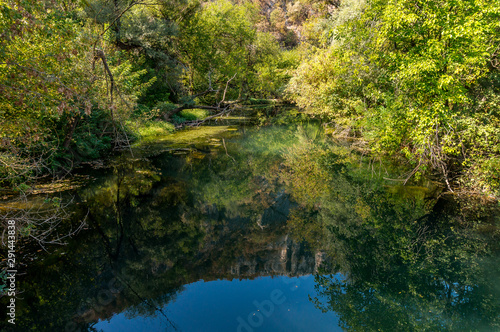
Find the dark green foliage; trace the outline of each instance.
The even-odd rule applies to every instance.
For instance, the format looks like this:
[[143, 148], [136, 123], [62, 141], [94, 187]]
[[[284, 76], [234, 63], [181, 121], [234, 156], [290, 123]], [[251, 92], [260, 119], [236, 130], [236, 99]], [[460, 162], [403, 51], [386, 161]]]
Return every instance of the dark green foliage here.
[[78, 128], [74, 135], [74, 147], [77, 158], [85, 161], [104, 157], [112, 148], [111, 142], [113, 137], [109, 134], [114, 130], [113, 123], [108, 120], [105, 112], [96, 111], [91, 114], [90, 119], [86, 120], [83, 120], [84, 124]]

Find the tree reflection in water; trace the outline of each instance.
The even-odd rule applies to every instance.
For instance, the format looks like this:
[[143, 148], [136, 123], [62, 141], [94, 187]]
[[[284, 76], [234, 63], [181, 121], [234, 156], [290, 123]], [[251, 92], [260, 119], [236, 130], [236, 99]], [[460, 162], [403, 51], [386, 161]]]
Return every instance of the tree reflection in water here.
[[285, 157], [288, 170], [284, 176], [291, 185], [290, 191], [293, 197], [316, 210], [314, 214], [302, 207], [291, 214], [303, 217], [291, 218], [290, 222], [297, 235], [312, 242], [314, 238], [324, 239], [321, 244], [329, 253], [329, 265], [316, 275], [317, 289], [320, 295], [313, 300], [317, 307], [325, 311], [334, 311], [339, 315], [342, 327], [347, 330], [360, 331], [439, 331], [472, 330], [488, 331], [500, 329], [500, 271], [498, 223], [500, 219], [496, 204], [472, 197], [462, 197], [443, 194], [439, 197], [421, 188], [384, 186], [369, 174], [364, 174], [353, 168], [348, 155], [336, 153], [335, 149], [313, 146], [296, 150]]
[[32, 263], [20, 286], [26, 290], [19, 305], [19, 326], [33, 328], [39, 331], [89, 330], [99, 321], [124, 311], [128, 317], [162, 317], [166, 329], [176, 329], [175, 319], [162, 310], [181, 293], [184, 285], [200, 280], [228, 279], [278, 275], [296, 276], [315, 273], [319, 295], [311, 300], [322, 310], [335, 311], [344, 329], [393, 331], [432, 330], [489, 330], [499, 328], [499, 313], [498, 208], [477, 199], [456, 199], [427, 188], [392, 186], [348, 149], [329, 142], [319, 125], [308, 124], [294, 127], [277, 127], [249, 130], [240, 136], [225, 137], [224, 147], [216, 144], [189, 145], [148, 158], [119, 157], [111, 167], [94, 182], [76, 193], [80, 200], [74, 211], [78, 217], [86, 216], [92, 229], [81, 234], [68, 245]]

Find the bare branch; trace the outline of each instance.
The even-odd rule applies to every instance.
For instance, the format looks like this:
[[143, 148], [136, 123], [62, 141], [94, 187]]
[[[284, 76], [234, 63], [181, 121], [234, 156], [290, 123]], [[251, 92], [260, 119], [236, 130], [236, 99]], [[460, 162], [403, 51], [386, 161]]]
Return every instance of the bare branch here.
[[[67, 211], [67, 207], [73, 203], [73, 199], [63, 204], [46, 203], [38, 204], [28, 201], [28, 196], [22, 193], [19, 198], [11, 202], [12, 206], [0, 214], [0, 219], [7, 220], [14, 220], [16, 223], [16, 228], [18, 232], [26, 232], [25, 236], [37, 242], [43, 250], [47, 251], [47, 245], [64, 245], [66, 239], [75, 235], [85, 227], [87, 216], [75, 226], [71, 226], [64, 234], [60, 234], [62, 223], [70, 218], [71, 213]], [[1, 242], [5, 244], [3, 231], [1, 238]], [[13, 207], [19, 205], [25, 207]], [[5, 225], [0, 226], [5, 227]]]
[[236, 77], [237, 73], [236, 73], [226, 82], [226, 86], [224, 91], [222, 100], [218, 103], [219, 108], [221, 104], [224, 103], [229, 83]]

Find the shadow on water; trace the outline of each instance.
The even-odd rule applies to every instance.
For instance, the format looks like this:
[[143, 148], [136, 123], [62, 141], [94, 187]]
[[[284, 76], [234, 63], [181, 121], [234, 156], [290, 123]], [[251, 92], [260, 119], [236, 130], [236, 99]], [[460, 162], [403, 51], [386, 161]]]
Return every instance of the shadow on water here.
[[[98, 329], [96, 323], [124, 312], [129, 317], [157, 317], [165, 330], [181, 330], [181, 324], [166, 308], [182, 295], [186, 286], [199, 281], [254, 279], [269, 276], [295, 277], [316, 274], [315, 288], [310, 290], [310, 305], [334, 315], [343, 329], [356, 331], [485, 330], [499, 329], [500, 316], [498, 207], [489, 202], [441, 195], [439, 188], [390, 186], [368, 168], [360, 156], [330, 142], [318, 124], [253, 128], [215, 126], [193, 144], [188, 133], [166, 138], [150, 148], [137, 147], [133, 157], [125, 155], [115, 160], [109, 168], [87, 172], [95, 176], [95, 181], [71, 193], [76, 196], [73, 219], [87, 218], [89, 229], [79, 234], [67, 246], [56, 248], [32, 261], [26, 268], [26, 275], [21, 279], [17, 318], [19, 330], [54, 331], [85, 331]], [[326, 324], [322, 330], [332, 330]]]

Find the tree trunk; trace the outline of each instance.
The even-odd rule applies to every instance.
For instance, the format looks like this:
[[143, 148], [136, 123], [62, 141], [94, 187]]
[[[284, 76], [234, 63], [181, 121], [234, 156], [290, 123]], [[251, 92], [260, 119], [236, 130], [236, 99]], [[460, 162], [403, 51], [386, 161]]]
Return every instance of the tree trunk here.
[[69, 146], [75, 130], [79, 121], [79, 117], [78, 116], [74, 116], [76, 117], [73, 117], [71, 122], [69, 123], [68, 124], [68, 128], [65, 139], [63, 145], [64, 150], [67, 151], [69, 148]]
[[121, 40], [120, 36], [121, 24], [121, 17], [119, 7], [119, 0], [114, 0], [114, 11], [117, 17], [116, 21], [114, 23], [112, 28], [115, 34], [116, 42], [118, 44], [120, 44]]

